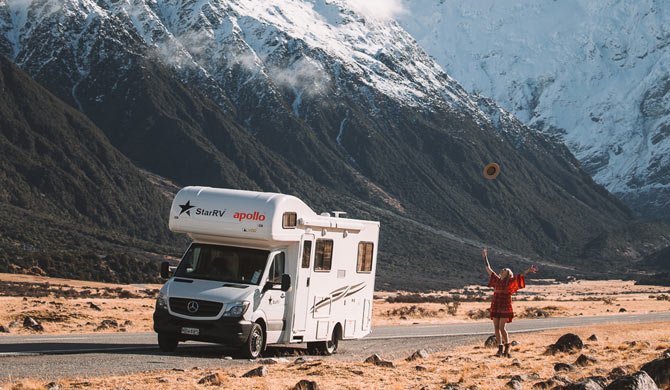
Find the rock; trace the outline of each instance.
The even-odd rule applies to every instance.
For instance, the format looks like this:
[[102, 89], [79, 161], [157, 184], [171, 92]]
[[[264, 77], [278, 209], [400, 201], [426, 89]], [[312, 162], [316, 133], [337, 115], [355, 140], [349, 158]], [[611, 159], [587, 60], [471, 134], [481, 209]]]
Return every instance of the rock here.
[[0, 325], [0, 333], [10, 333], [10, 332], [9, 328], [2, 325]]
[[295, 390], [317, 390], [319, 389], [318, 385], [315, 381], [311, 381], [303, 379], [298, 382], [293, 388]]
[[506, 383], [506, 387], [516, 390], [522, 390], [522, 383], [514, 378]]
[[423, 366], [419, 365], [417, 365], [416, 367], [415, 365], [415, 370], [420, 372], [427, 371], [427, 368]]
[[35, 331], [40, 332], [44, 331], [44, 327], [32, 317], [26, 316], [24, 319], [23, 323], [23, 327]]
[[495, 348], [498, 346], [495, 335], [492, 335], [488, 337], [485, 342], [484, 345], [486, 348]]
[[200, 379], [197, 383], [199, 384], [215, 386], [221, 386], [223, 379], [219, 373], [213, 373], [205, 376]]
[[520, 344], [516, 341], [513, 341], [509, 344], [512, 346], [517, 346]]
[[106, 327], [113, 327], [115, 328], [119, 326], [117, 321], [113, 319], [106, 319], [102, 321], [100, 325]]
[[89, 307], [94, 310], [97, 311], [102, 311], [102, 308], [96, 304], [92, 302], [88, 302]]
[[299, 357], [294, 360], [294, 364], [299, 365], [297, 364], [302, 364], [306, 362], [306, 359], [302, 357]]
[[445, 384], [442, 388], [442, 390], [463, 390], [463, 388], [457, 383], [447, 383], [449, 384]]
[[159, 378], [158, 381], [160, 383], [169, 383], [169, 380], [167, 378], [161, 377], [163, 378]]
[[536, 380], [540, 379], [540, 375], [538, 373], [534, 372], [532, 372], [532, 373], [528, 375], [528, 379], [531, 380]]
[[577, 359], [574, 364], [581, 367], [585, 367], [594, 364], [598, 362], [598, 360], [592, 357], [582, 354], [577, 358]]
[[621, 313], [626, 312], [628, 311], [626, 309], [622, 307], [622, 308], [619, 309], [620, 314]]
[[515, 358], [512, 361], [511, 366], [514, 367], [521, 367], [521, 364], [519, 360]]
[[571, 333], [567, 333], [559, 338], [556, 343], [550, 346], [549, 348], [551, 352], [572, 352], [576, 350], [581, 350], [583, 347], [583, 343], [580, 337], [576, 335]]
[[268, 370], [266, 366], [260, 366], [247, 372], [243, 375], [241, 376], [246, 378], [253, 377], [263, 377], [267, 376], [268, 372]]
[[173, 368], [172, 371], [179, 372], [185, 372], [185, 369], [179, 368]]
[[598, 339], [596, 335], [594, 334], [592, 335], [586, 340], [591, 341], [598, 341]]
[[670, 358], [659, 358], [645, 364], [641, 367], [641, 371], [645, 372], [654, 380], [658, 387], [665, 388], [670, 386]]
[[130, 320], [126, 320], [123, 322], [123, 326], [127, 326], [126, 327], [134, 325], [132, 324], [134, 323]]
[[608, 375], [609, 378], [613, 380], [623, 376], [625, 376], [629, 373], [622, 367], [616, 367], [612, 369]]
[[284, 358], [266, 358], [264, 359], [258, 360], [259, 365], [260, 364], [267, 365], [271, 365], [281, 363], [286, 363], [290, 362], [286, 359]]
[[556, 363], [554, 366], [554, 371], [557, 372], [570, 372], [575, 371], [575, 367], [572, 365], [568, 363]]
[[631, 375], [622, 377], [617, 379], [604, 388], [607, 390], [658, 390], [659, 388], [652, 378], [644, 371], [640, 371]]
[[230, 356], [223, 356], [222, 359], [227, 360], [231, 360], [234, 359]]
[[573, 383], [566, 385], [561, 388], [563, 390], [603, 390], [603, 386], [599, 382], [592, 379], [586, 379], [579, 382]]
[[661, 354], [661, 358], [670, 358], [670, 348], [667, 349]]
[[49, 383], [45, 385], [45, 389], [48, 390], [60, 390], [62, 387], [56, 382], [49, 382]]
[[373, 354], [364, 360], [365, 363], [376, 363], [382, 360], [380, 356], [377, 354]]
[[413, 361], [419, 359], [424, 359], [429, 357], [429, 355], [426, 350], [422, 349], [415, 351], [410, 357], [406, 358], [406, 361]]
[[382, 367], [393, 368], [395, 367], [394, 363], [390, 361], [386, 361], [382, 360], [380, 361], [375, 363], [375, 365]]
[[402, 320], [407, 320], [407, 317], [405, 316], [400, 316], [399, 319]]
[[558, 381], [552, 378], [550, 378], [550, 379], [533, 384], [532, 389], [537, 390], [539, 390], [552, 389], [556, 387], [562, 386], [566, 383]]

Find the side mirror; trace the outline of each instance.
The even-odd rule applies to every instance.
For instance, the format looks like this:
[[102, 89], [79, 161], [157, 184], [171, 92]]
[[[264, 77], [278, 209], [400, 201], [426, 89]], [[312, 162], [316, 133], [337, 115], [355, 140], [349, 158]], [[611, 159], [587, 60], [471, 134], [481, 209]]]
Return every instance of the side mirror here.
[[286, 274], [283, 274], [282, 276], [281, 283], [281, 291], [285, 292], [289, 290], [291, 286], [291, 279], [290, 275]]
[[160, 274], [161, 278], [165, 279], [169, 279], [170, 277], [170, 263], [166, 261], [165, 261], [161, 263], [160, 270]]

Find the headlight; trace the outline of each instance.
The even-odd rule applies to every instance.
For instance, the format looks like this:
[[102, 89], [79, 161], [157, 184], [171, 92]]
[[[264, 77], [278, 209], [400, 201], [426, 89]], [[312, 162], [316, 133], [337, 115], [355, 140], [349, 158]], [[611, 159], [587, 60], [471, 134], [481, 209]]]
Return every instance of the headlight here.
[[228, 317], [241, 317], [246, 311], [249, 305], [249, 301], [241, 301], [239, 302], [234, 302], [227, 305], [227, 309], [223, 314], [223, 316]]
[[156, 302], [156, 308], [159, 309], [167, 310], [168, 308], [168, 303], [167, 298], [163, 292], [162, 291], [158, 293], [158, 294]]

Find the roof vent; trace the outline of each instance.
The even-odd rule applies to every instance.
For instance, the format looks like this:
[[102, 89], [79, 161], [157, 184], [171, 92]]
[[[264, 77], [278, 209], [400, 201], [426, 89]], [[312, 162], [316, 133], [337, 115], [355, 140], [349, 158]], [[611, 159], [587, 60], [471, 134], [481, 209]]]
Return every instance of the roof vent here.
[[320, 215], [320, 216], [329, 217], [330, 217], [330, 213], [326, 212], [322, 212]]
[[333, 216], [336, 218], [340, 218], [342, 216], [346, 215], [347, 213], [343, 211], [332, 211]]

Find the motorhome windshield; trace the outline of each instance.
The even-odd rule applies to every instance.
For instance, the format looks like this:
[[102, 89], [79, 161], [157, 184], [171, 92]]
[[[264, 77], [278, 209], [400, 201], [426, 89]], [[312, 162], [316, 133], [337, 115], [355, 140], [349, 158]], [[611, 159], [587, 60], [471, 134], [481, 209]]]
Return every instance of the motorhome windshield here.
[[211, 280], [226, 282], [253, 284], [258, 285], [267, 262], [269, 252], [261, 250], [217, 245], [198, 244], [193, 243], [182, 259], [175, 273], [176, 277]]

